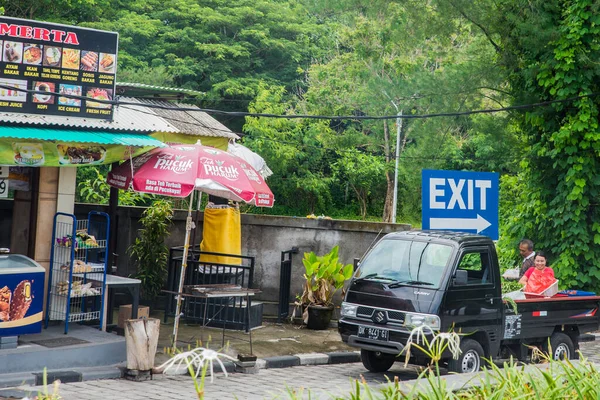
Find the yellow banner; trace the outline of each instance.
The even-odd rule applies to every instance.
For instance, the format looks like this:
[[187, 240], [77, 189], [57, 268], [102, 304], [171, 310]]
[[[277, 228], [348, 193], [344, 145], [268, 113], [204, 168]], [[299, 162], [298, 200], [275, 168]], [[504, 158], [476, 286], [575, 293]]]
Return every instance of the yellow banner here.
[[226, 151], [227, 151], [228, 142], [228, 138], [222, 137], [199, 136], [176, 133], [154, 132], [150, 136], [163, 142], [169, 144], [195, 144], [199, 139], [202, 145], [213, 147]]
[[150, 150], [155, 147], [138, 147], [119, 145], [106, 145], [83, 143], [43, 141], [36, 140], [2, 139], [0, 143], [0, 165], [9, 165], [29, 167], [54, 166], [81, 166], [107, 164], [127, 160]]

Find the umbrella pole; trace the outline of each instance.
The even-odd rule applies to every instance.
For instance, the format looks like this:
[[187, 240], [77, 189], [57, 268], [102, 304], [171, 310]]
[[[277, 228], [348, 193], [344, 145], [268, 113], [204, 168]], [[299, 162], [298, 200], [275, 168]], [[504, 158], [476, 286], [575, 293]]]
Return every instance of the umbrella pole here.
[[199, 192], [198, 197], [198, 201], [196, 210], [195, 214], [194, 231], [192, 236], [191, 245], [193, 250], [193, 246], [194, 248], [196, 237], [197, 232], [197, 228], [199, 221], [199, 213], [201, 208], [202, 196], [202, 192]]
[[187, 217], [186, 222], [186, 230], [182, 263], [181, 271], [178, 290], [177, 301], [173, 332], [173, 341], [172, 345], [174, 351], [177, 347], [177, 341], [179, 322], [181, 316], [182, 296], [185, 273], [187, 267], [189, 248], [190, 236], [192, 225], [192, 206], [194, 195], [194, 191], [191, 192]]

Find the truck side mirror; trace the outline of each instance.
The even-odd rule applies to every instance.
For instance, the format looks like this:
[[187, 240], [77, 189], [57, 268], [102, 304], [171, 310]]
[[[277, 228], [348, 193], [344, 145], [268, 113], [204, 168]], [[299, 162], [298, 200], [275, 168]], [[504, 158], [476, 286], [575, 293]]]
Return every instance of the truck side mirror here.
[[468, 273], [467, 271], [458, 269], [459, 270], [456, 270], [454, 275], [453, 284], [454, 286], [458, 286], [467, 285], [468, 279]]

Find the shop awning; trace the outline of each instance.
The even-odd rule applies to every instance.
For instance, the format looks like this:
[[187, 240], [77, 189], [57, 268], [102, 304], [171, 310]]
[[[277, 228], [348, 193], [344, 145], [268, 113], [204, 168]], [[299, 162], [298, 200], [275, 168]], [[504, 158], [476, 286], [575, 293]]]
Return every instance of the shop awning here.
[[148, 135], [117, 132], [111, 132], [91, 130], [68, 130], [48, 128], [27, 127], [17, 126], [0, 126], [0, 138], [6, 138], [24, 140], [31, 140], [54, 141], [78, 143], [88, 143], [104, 145], [118, 145], [142, 147], [162, 147], [166, 146], [163, 142]]

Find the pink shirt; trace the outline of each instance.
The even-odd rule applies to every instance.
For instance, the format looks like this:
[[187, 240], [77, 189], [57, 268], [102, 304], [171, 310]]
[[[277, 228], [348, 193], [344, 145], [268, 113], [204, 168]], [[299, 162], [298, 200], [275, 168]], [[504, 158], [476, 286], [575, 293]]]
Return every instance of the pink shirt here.
[[[548, 267], [547, 267], [541, 272], [545, 275], [548, 275], [554, 278], [554, 272], [552, 268]], [[531, 267], [525, 272], [524, 276], [525, 276], [529, 279], [532, 273], [534, 272], [535, 268], [536, 267]]]

